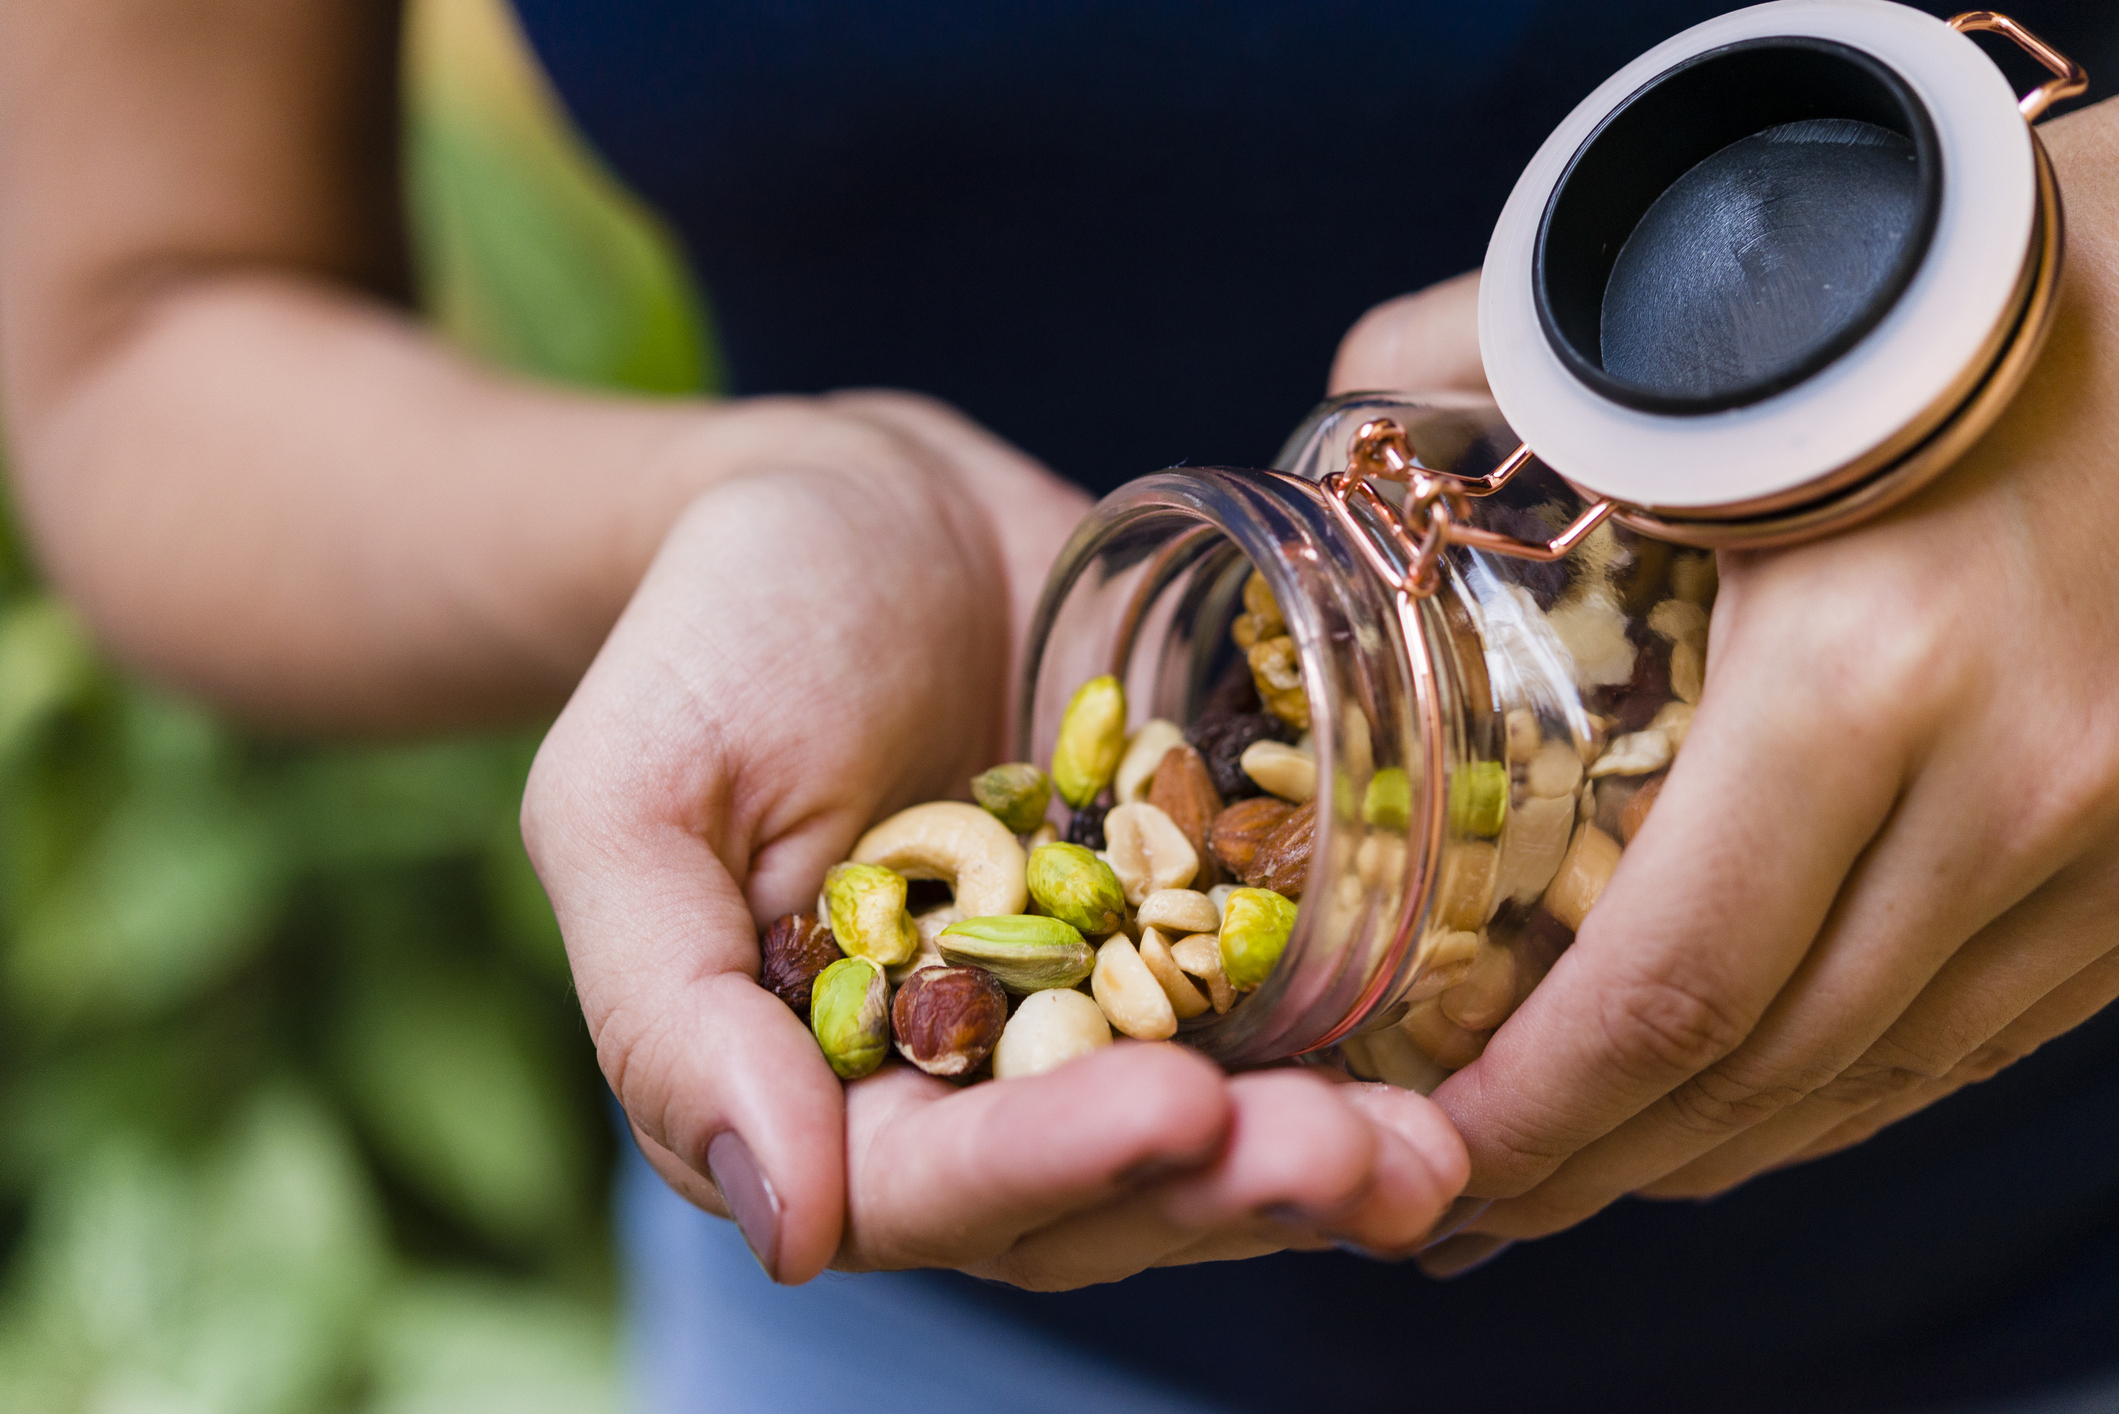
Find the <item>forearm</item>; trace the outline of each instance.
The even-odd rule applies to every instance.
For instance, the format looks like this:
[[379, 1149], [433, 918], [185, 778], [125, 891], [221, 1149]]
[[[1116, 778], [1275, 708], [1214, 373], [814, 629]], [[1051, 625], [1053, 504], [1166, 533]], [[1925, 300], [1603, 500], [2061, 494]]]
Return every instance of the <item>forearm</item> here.
[[718, 469], [678, 450], [710, 429], [717, 413], [700, 405], [581, 396], [504, 379], [455, 357], [385, 308], [317, 281], [254, 273], [205, 278], [163, 294], [139, 310], [122, 336], [50, 395], [12, 408], [19, 497], [45, 567], [119, 653], [144, 668], [259, 718], [305, 726], [383, 730], [504, 718], [555, 705], [585, 665], [676, 512]]

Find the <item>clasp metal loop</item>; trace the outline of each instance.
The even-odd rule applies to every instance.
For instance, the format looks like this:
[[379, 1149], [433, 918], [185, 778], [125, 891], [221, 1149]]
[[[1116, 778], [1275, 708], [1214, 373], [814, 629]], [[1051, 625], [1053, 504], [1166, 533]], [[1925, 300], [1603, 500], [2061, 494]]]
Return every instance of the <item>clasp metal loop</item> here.
[[[1535, 459], [1527, 445], [1521, 445], [1485, 477], [1462, 477], [1421, 466], [1401, 424], [1381, 417], [1361, 424], [1349, 443], [1347, 467], [1322, 479], [1334, 511], [1377, 573], [1402, 593], [1421, 599], [1432, 595], [1440, 585], [1442, 553], [1452, 544], [1542, 563], [1558, 560], [1572, 551], [1617, 508], [1611, 499], [1596, 500], [1552, 540], [1536, 543], [1471, 525], [1471, 499], [1494, 494]], [[1352, 511], [1356, 499], [1376, 519], [1408, 568], [1400, 573]], [[1402, 512], [1375, 490], [1372, 478], [1402, 483], [1407, 487]]]
[[2088, 76], [2082, 67], [2035, 35], [2011, 17], [1994, 11], [1978, 10], [1958, 14], [1947, 21], [1948, 26], [1962, 33], [1979, 32], [1998, 33], [2010, 39], [2055, 76], [2019, 99], [2019, 110], [2027, 121], [2035, 121], [2057, 102], [2082, 95], [2088, 88]]

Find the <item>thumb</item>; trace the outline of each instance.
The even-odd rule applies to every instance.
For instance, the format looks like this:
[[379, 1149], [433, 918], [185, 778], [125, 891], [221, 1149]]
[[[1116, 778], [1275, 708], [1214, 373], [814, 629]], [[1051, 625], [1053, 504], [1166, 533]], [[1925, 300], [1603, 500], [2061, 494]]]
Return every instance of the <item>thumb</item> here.
[[1375, 306], [1360, 318], [1341, 342], [1330, 376], [1331, 395], [1353, 391], [1432, 390], [1488, 391], [1479, 351], [1477, 319], [1479, 272], [1475, 270]]
[[650, 793], [629, 789], [624, 768], [614, 770], [593, 711], [577, 715], [571, 705], [541, 747], [524, 799], [525, 841], [558, 917], [600, 1066], [653, 1163], [683, 1196], [735, 1220], [766, 1273], [778, 1282], [800, 1283], [822, 1271], [840, 1245], [846, 1203], [844, 1093], [805, 1025], [785, 1004], [757, 984], [758, 934], [740, 888], [701, 834], [635, 803]]

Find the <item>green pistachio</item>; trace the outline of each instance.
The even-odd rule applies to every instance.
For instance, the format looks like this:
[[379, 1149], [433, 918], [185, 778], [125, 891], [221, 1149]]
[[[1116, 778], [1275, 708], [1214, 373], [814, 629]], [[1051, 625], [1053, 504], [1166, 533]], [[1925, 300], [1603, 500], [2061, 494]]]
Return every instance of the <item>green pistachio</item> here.
[[890, 989], [882, 968], [869, 958], [856, 956], [839, 959], [817, 976], [812, 989], [810, 1025], [826, 1058], [835, 1073], [844, 1080], [860, 1079], [876, 1070], [889, 1053], [891, 1028]]
[[1085, 935], [1097, 936], [1113, 932], [1123, 924], [1126, 901], [1123, 887], [1109, 864], [1087, 848], [1073, 843], [1050, 843], [1031, 851], [1027, 868], [1027, 888], [1041, 913], [1071, 925]]
[[1491, 838], [1499, 833], [1505, 820], [1509, 791], [1508, 769], [1502, 762], [1474, 760], [1451, 777], [1449, 793], [1449, 818], [1452, 831], [1461, 836]]
[[962, 920], [945, 928], [937, 940], [938, 949], [947, 964], [979, 966], [993, 973], [1009, 992], [1022, 995], [1046, 989], [1075, 987], [1092, 973], [1096, 954], [1074, 926], [1057, 918], [1037, 915], [1003, 915]]
[[1009, 763], [993, 767], [971, 781], [975, 801], [1015, 834], [1026, 834], [1036, 830], [1044, 820], [1052, 789], [1050, 779], [1035, 766], [1027, 763]]
[[1116, 676], [1105, 675], [1090, 680], [1077, 689], [1062, 717], [1053, 754], [1052, 780], [1065, 801], [1077, 809], [1090, 803], [1112, 780], [1124, 753], [1126, 708], [1124, 691]]
[[1259, 986], [1271, 972], [1289, 941], [1297, 914], [1297, 904], [1272, 890], [1257, 888], [1237, 888], [1224, 901], [1219, 939], [1223, 968], [1229, 984], [1241, 992]]
[[1379, 829], [1403, 831], [1408, 827], [1411, 806], [1409, 777], [1403, 768], [1389, 767], [1377, 771], [1371, 779], [1364, 794], [1361, 812], [1364, 822]]
[[886, 967], [898, 965], [914, 957], [920, 945], [917, 930], [905, 907], [908, 887], [904, 876], [878, 865], [843, 863], [832, 868], [826, 876], [825, 893], [832, 935], [847, 955], [870, 958]]

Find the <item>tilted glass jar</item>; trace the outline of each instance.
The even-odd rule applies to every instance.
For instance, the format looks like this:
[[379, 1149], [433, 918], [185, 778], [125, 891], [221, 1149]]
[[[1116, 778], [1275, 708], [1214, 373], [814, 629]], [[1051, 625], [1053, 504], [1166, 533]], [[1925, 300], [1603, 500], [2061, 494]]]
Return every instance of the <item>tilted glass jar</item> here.
[[[1141, 477], [1100, 502], [1061, 554], [1034, 625], [1020, 727], [1024, 759], [1048, 761], [1066, 702], [1084, 680], [1114, 672], [1126, 686], [1132, 728], [1153, 717], [1190, 725], [1243, 689], [1250, 671], [1230, 635], [1254, 567], [1274, 594], [1299, 661], [1317, 773], [1313, 843], [1294, 933], [1269, 978], [1225, 1013], [1186, 1022], [1181, 1039], [1232, 1067], [1264, 1063], [1338, 1047], [1355, 1072], [1425, 1090], [1470, 1060], [1564, 950], [1658, 787], [1699, 695], [1714, 577], [1713, 558], [1604, 524], [1579, 529], [1565, 558], [1544, 564], [1453, 545], [1442, 553], [1431, 593], [1408, 593], [1403, 582], [1418, 569], [1391, 497], [1334, 493], [1360, 430], [1399, 427], [1417, 465], [1471, 480], [1494, 470], [1519, 443], [1489, 401], [1460, 395], [1355, 395], [1326, 403], [1291, 440], [1275, 471], [1197, 468]], [[1488, 498], [1456, 502], [1470, 525], [1543, 540], [1570, 524], [1581, 502], [1566, 484], [1534, 467]]]

